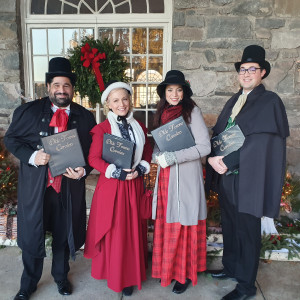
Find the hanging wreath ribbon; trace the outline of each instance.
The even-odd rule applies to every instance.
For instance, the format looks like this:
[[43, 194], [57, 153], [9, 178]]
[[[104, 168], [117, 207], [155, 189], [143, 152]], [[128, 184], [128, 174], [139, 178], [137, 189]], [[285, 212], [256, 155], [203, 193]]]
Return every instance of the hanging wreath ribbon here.
[[91, 64], [101, 92], [105, 89], [104, 83], [103, 80], [102, 75], [99, 68], [100, 64], [99, 60], [103, 59], [107, 59], [105, 53], [98, 53], [97, 55], [98, 50], [95, 48], [91, 48], [89, 44], [87, 43], [82, 47], [81, 48], [81, 52], [84, 56], [81, 56], [81, 61], [84, 61], [83, 64], [84, 67], [89, 68]]

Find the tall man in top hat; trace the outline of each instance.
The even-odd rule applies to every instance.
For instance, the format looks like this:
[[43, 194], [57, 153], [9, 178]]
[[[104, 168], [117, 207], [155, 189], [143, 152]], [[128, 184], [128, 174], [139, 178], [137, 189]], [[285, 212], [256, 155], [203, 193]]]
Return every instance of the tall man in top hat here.
[[256, 294], [255, 282], [258, 268], [261, 243], [261, 217], [265, 216], [273, 218], [278, 216], [286, 162], [286, 139], [289, 135], [289, 128], [285, 108], [278, 95], [265, 89], [261, 81], [269, 75], [271, 67], [269, 62], [265, 60], [265, 50], [257, 45], [250, 45], [244, 49], [242, 60], [235, 64], [241, 89], [238, 93], [231, 97], [225, 105], [213, 129], [213, 134], [217, 135], [237, 123], [245, 136], [244, 145], [237, 151], [232, 153], [225, 157], [211, 155], [208, 159], [206, 185], [206, 192], [215, 187], [219, 195], [224, 246], [223, 253], [223, 270], [213, 273], [212, 277], [219, 279], [235, 278], [237, 282], [236, 288], [221, 299], [249, 299]]
[[72, 101], [76, 76], [72, 72], [69, 60], [61, 57], [57, 57], [50, 60], [49, 65], [49, 71], [46, 75], [46, 83], [49, 96], [42, 99], [33, 101], [22, 105], [15, 110], [11, 124], [5, 136], [4, 141], [8, 150], [20, 160], [18, 188], [18, 244], [22, 251], [22, 257], [24, 268], [21, 279], [20, 289], [14, 300], [27, 300], [36, 289], [42, 274], [43, 262], [45, 255], [45, 231], [52, 231], [52, 250], [53, 256], [51, 273], [57, 285], [59, 293], [63, 295], [70, 295], [73, 291], [67, 277], [69, 270], [69, 256], [75, 259], [75, 251], [79, 249], [85, 241], [86, 219], [85, 186], [85, 178], [91, 170], [90, 166], [67, 168], [65, 174], [53, 178], [49, 172], [48, 163], [51, 156], [43, 151], [41, 144], [41, 137], [50, 135], [63, 131], [76, 128], [78, 133], [86, 162], [91, 142], [89, 132], [96, 124], [93, 114], [81, 106]]

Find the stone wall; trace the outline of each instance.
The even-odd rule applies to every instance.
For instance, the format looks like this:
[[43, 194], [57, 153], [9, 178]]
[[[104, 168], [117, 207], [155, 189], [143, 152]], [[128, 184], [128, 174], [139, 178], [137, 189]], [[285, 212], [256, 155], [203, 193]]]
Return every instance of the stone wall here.
[[19, 30], [19, 5], [17, 0], [0, 0], [0, 78], [0, 136], [1, 138], [9, 126], [9, 118], [12, 112], [21, 102], [19, 95], [20, 91], [20, 71], [23, 67], [20, 67], [21, 41]]
[[294, 0], [285, 1], [279, 0], [176, 0], [174, 2], [172, 68], [182, 70], [190, 81], [194, 92], [194, 99], [202, 109], [208, 126], [213, 126], [220, 111], [229, 97], [239, 89], [236, 72], [233, 63], [241, 59], [243, 48], [254, 43], [262, 46], [266, 49], [266, 56], [272, 67], [270, 75], [264, 81], [266, 88], [278, 93], [286, 106], [290, 127], [290, 136], [287, 141], [287, 148], [289, 169], [300, 177], [300, 55], [300, 0]]

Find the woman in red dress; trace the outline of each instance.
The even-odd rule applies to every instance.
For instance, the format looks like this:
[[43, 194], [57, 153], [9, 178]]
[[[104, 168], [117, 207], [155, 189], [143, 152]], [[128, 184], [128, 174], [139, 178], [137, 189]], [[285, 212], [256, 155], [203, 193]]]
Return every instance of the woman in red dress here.
[[167, 73], [164, 81], [158, 85], [157, 90], [160, 99], [154, 121], [154, 127], [158, 127], [167, 123], [180, 116], [184, 118], [195, 140], [195, 146], [172, 152], [159, 152], [155, 146], [154, 157], [159, 166], [153, 198], [153, 219], [155, 219], [154, 240], [152, 263], [152, 276], [161, 279], [161, 285], [165, 287], [169, 285], [173, 279], [176, 281], [172, 292], [179, 294], [183, 293], [191, 282], [195, 286], [197, 282], [197, 273], [206, 270], [206, 202], [203, 183], [203, 175], [201, 158], [210, 153], [210, 141], [208, 131], [199, 108], [191, 98], [192, 91], [182, 72], [176, 70], [172, 70]]
[[[152, 150], [147, 137], [147, 131], [144, 125], [133, 118], [131, 98], [132, 90], [128, 84], [121, 82], [112, 82], [105, 90], [102, 95], [101, 101], [104, 106], [104, 113], [108, 115], [105, 121], [97, 125], [91, 130], [92, 140], [89, 156], [89, 164], [101, 173], [99, 178], [93, 198], [90, 214], [84, 253], [85, 257], [92, 259], [91, 275], [96, 279], [106, 279], [108, 287], [116, 292], [122, 292], [129, 297], [133, 291], [133, 285], [141, 289], [141, 282], [146, 279], [145, 269], [147, 248], [146, 221], [140, 218], [140, 203], [144, 189], [143, 180], [143, 175], [149, 172]], [[135, 142], [135, 149], [132, 169], [123, 169], [108, 163], [102, 159], [103, 137], [104, 133], [109, 133]]]

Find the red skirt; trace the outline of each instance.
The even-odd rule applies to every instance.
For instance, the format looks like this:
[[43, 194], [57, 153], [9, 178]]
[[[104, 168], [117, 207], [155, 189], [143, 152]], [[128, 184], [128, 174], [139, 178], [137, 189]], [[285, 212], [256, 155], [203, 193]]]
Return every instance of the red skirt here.
[[[121, 292], [123, 288], [131, 286], [136, 286], [141, 290], [141, 282], [146, 280], [146, 269], [147, 224], [146, 220], [142, 220], [139, 213], [139, 204], [144, 188], [142, 178], [129, 181], [118, 181], [117, 192], [115, 200], [112, 224], [110, 229], [100, 241], [98, 254], [92, 258], [91, 274], [94, 279], [106, 279], [109, 288], [116, 292]], [[93, 201], [113, 201], [113, 199], [100, 199], [96, 190]], [[88, 226], [88, 236], [92, 235], [91, 231], [95, 232], [98, 229]], [[101, 217], [101, 215], [94, 215], [90, 217], [96, 218]], [[86, 243], [91, 243], [92, 240], [87, 239]], [[103, 210], [102, 214], [106, 214]]]
[[154, 238], [152, 264], [152, 277], [161, 279], [161, 285], [165, 287], [169, 285], [173, 279], [183, 284], [187, 278], [191, 279], [193, 285], [197, 285], [197, 272], [201, 272], [206, 270], [206, 220], [199, 220], [198, 225], [188, 226], [184, 226], [179, 223], [166, 223], [166, 216], [170, 167], [160, 170], [158, 185], [158, 189], [157, 210], [154, 231]]

